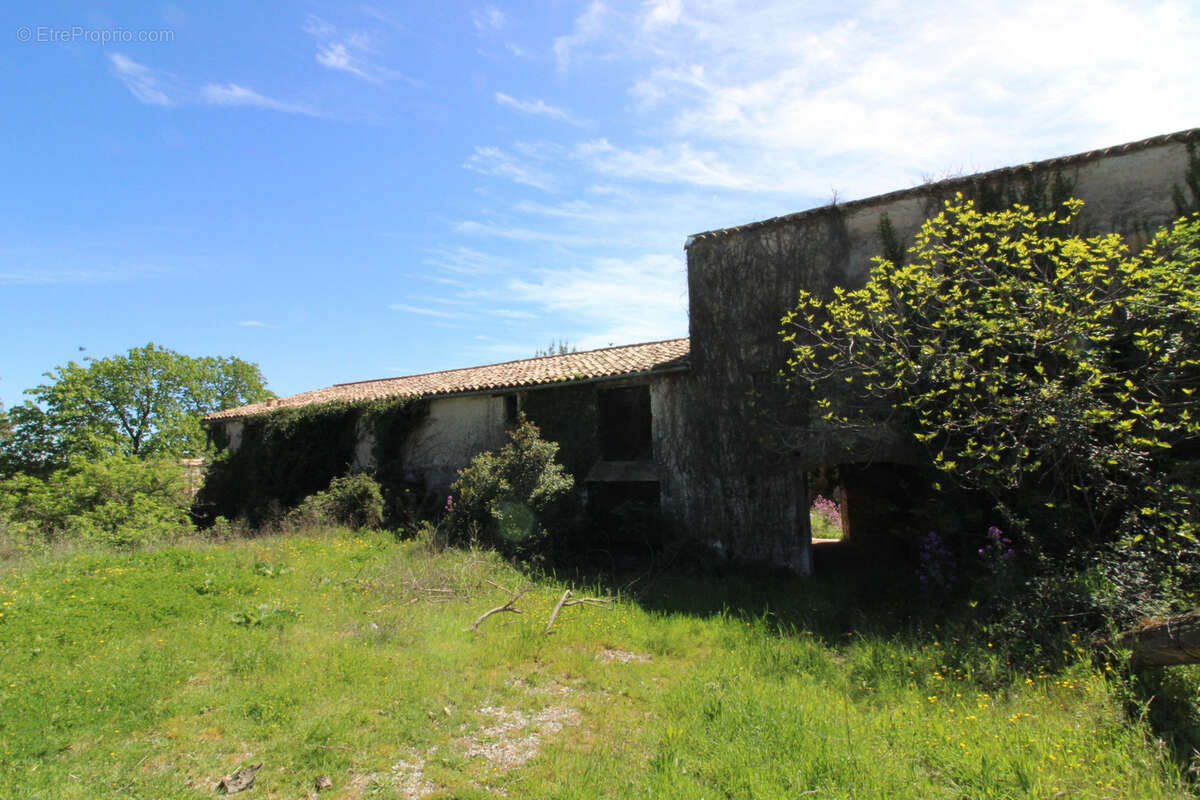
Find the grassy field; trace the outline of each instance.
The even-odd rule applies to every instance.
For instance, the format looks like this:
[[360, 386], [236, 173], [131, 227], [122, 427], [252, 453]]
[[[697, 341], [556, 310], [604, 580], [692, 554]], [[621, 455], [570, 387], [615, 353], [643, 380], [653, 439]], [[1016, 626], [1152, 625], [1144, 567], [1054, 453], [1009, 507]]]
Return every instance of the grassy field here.
[[322, 776], [332, 784], [320, 797], [701, 798], [824, 798], [1187, 797], [1179, 769], [1146, 726], [1121, 712], [1121, 683], [1064, 635], [1060, 669], [1013, 675], [996, 646], [953, 626], [912, 622], [864, 604], [847, 582], [679, 578], [643, 584], [609, 609], [577, 605], [563, 609], [550, 636], [541, 632], [566, 582], [543, 579], [515, 604], [525, 613], [493, 615], [474, 634], [464, 630], [480, 613], [508, 599], [500, 587], [524, 586], [528, 578], [487, 553], [452, 551], [434, 555], [381, 534], [341, 532], [187, 546], [128, 554], [78, 553], [7, 558], [0, 584], [0, 798], [213, 797], [219, 780], [242, 765], [263, 765], [246, 798], [312, 797]]

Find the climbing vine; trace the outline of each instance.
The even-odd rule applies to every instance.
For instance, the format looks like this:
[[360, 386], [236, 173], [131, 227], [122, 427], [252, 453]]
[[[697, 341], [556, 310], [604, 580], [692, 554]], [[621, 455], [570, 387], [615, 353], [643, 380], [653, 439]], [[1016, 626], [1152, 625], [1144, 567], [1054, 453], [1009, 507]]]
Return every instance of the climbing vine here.
[[240, 444], [231, 451], [224, 432], [214, 431], [215, 443], [225, 451], [209, 468], [204, 487], [197, 498], [195, 513], [203, 523], [221, 515], [229, 519], [240, 518], [257, 527], [299, 504], [306, 497], [326, 488], [332, 479], [348, 474], [354, 466], [356, 449], [361, 436], [368, 435], [374, 439], [373, 455], [375, 476], [388, 495], [403, 492], [403, 447], [409, 433], [426, 417], [428, 402], [404, 398], [356, 404], [339, 402], [280, 408], [244, 419]]
[[1200, 212], [1200, 150], [1198, 150], [1194, 141], [1189, 141], [1186, 145], [1188, 157], [1188, 166], [1184, 175], [1184, 182], [1191, 197], [1190, 201], [1178, 184], [1173, 185], [1172, 196], [1177, 215], [1183, 217], [1193, 213]]
[[545, 439], [559, 444], [558, 460], [575, 479], [576, 483], [581, 485], [592, 465], [601, 457], [599, 434], [597, 388], [589, 383], [529, 392], [525, 397], [523, 410], [528, 419], [537, 425]]

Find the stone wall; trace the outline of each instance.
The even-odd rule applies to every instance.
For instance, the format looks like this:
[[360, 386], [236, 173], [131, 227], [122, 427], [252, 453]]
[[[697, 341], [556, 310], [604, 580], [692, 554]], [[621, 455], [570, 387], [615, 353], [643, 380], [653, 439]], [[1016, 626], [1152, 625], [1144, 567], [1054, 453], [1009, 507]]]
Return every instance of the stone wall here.
[[423, 483], [427, 491], [444, 496], [457, 477], [458, 470], [467, 465], [472, 457], [481, 452], [498, 448], [506, 441], [505, 398], [498, 395], [475, 395], [460, 397], [436, 398], [431, 400], [428, 416], [409, 437], [402, 456], [406, 480]]
[[[692, 453], [678, 466], [686, 489], [671, 501], [697, 537], [742, 560], [767, 560], [802, 572], [808, 570], [810, 541], [804, 474], [820, 465], [863, 460], [864, 443], [819, 437], [805, 424], [805, 410], [784, 394], [774, 379], [784, 365], [789, 351], [779, 338], [780, 319], [794, 304], [801, 289], [828, 295], [834, 286], [862, 286], [874, 257], [884, 252], [880, 223], [885, 213], [905, 249], [922, 222], [957, 192], [994, 206], [1026, 198], [1048, 200], [1065, 190], [1087, 202], [1078, 224], [1081, 232], [1145, 233], [1174, 217], [1172, 186], [1182, 184], [1187, 164], [1187, 143], [1200, 141], [1200, 129], [1119, 147], [966, 177], [692, 237], [687, 246], [692, 373], [683, 392], [671, 398]], [[916, 457], [907, 444], [891, 431], [876, 431], [870, 440], [872, 459], [905, 463]]]

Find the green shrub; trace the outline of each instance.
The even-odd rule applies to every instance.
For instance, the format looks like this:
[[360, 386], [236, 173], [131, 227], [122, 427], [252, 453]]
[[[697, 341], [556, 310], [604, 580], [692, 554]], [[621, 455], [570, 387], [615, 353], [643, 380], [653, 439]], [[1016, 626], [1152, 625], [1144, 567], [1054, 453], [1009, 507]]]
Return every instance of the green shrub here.
[[333, 479], [326, 490], [309, 495], [288, 517], [289, 521], [300, 524], [341, 525], [353, 528], [379, 528], [383, 520], [384, 505], [380, 484], [365, 472]]
[[186, 474], [178, 464], [170, 460], [141, 459], [130, 456], [112, 456], [94, 462], [74, 461], [44, 479], [25, 474], [17, 474], [0, 483], [0, 517], [7, 519], [10, 533], [46, 541], [76, 539], [120, 546], [131, 546], [172, 538], [193, 530], [188, 513], [190, 499]]
[[375, 474], [380, 484], [384, 501], [383, 528], [396, 531], [398, 535], [411, 534], [420, 529], [425, 522], [437, 519], [441, 512], [444, 499], [426, 490], [421, 483], [401, 480], [393, 477], [391, 480], [378, 469]]
[[481, 453], [475, 456], [468, 466], [459, 471], [459, 479], [453, 484], [446, 504], [447, 524], [453, 536], [459, 541], [478, 539], [510, 555], [527, 556], [534, 554], [547, 537], [549, 524], [561, 514], [561, 505], [573, 489], [574, 480], [556, 460], [558, 444], [541, 439], [539, 428], [522, 416], [517, 426], [509, 432], [510, 440], [500, 450]]

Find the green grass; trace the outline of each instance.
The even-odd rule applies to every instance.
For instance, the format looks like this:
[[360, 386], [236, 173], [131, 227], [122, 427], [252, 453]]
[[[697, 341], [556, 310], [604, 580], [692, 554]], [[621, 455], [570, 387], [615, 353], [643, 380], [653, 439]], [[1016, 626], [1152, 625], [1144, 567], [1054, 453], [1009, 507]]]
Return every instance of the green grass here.
[[544, 579], [516, 603], [524, 614], [494, 614], [475, 635], [463, 631], [479, 614], [507, 598], [487, 581], [516, 588], [528, 579], [490, 554], [456, 551], [434, 555], [378, 534], [336, 532], [121, 554], [85, 552], [47, 556], [8, 556], [0, 580], [0, 796], [26, 798], [213, 797], [218, 779], [244, 764], [264, 765], [247, 797], [304, 798], [323, 774], [334, 783], [320, 797], [747, 798], [1181, 797], [1187, 794], [1178, 768], [1146, 726], [1121, 713], [1122, 684], [1065, 638], [1060, 669], [1015, 676], [999, 647], [954, 629], [879, 616], [836, 582], [733, 579], [665, 579], [644, 588], [639, 602], [623, 597], [611, 608], [565, 607], [549, 637], [541, 632], [564, 583]]

